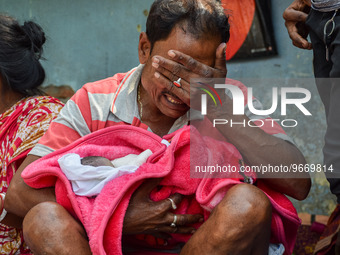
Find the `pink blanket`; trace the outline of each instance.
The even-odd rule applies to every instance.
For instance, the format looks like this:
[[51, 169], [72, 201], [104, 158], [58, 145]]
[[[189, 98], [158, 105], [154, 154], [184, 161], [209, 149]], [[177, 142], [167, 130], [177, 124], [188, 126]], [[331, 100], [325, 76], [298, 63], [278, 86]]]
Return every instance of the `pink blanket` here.
[[[227, 165], [239, 167], [242, 157], [235, 147], [231, 143], [220, 142], [207, 137], [203, 137], [192, 127], [187, 126], [163, 138], [171, 142], [169, 147], [161, 143], [162, 138], [146, 130], [132, 126], [123, 125], [107, 128], [97, 131], [82, 138], [62, 149], [54, 152], [36, 161], [27, 167], [21, 176], [30, 187], [39, 188], [55, 186], [57, 202], [65, 207], [68, 211], [82, 222], [87, 232], [93, 254], [122, 254], [122, 228], [125, 212], [132, 194], [145, 179], [163, 177], [161, 189], [152, 192], [151, 197], [155, 201], [164, 199], [175, 193], [180, 193], [186, 196], [176, 210], [175, 214], [192, 213], [201, 213], [207, 219], [212, 209], [220, 202], [224, 195], [231, 186], [239, 183], [244, 179], [237, 172], [227, 178], [206, 178], [202, 179], [190, 178], [190, 165]], [[105, 157], [111, 159], [122, 157], [128, 154], [138, 154], [149, 148], [153, 153], [145, 163], [134, 173], [122, 176], [108, 183], [97, 197], [82, 197], [74, 194], [70, 183], [60, 169], [57, 160], [66, 153], [77, 153], [82, 157], [93, 155]], [[300, 223], [295, 209], [291, 203], [285, 196], [267, 188], [259, 179], [258, 186], [268, 195], [273, 207], [271, 243], [282, 243], [286, 249], [286, 254], [291, 254], [295, 241], [297, 229]], [[170, 246], [187, 241], [191, 236], [174, 234]], [[150, 243], [150, 247], [157, 244], [153, 242], [144, 242], [152, 237], [143, 239], [143, 243]]]

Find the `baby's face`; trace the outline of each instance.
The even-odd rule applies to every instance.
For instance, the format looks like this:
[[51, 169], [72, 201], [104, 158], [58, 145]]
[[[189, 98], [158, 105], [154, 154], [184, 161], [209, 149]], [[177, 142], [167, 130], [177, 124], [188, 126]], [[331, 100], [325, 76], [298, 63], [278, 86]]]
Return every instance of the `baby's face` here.
[[104, 157], [98, 156], [89, 156], [81, 159], [81, 164], [84, 165], [88, 165], [96, 167], [101, 166], [109, 166], [113, 167], [113, 165], [110, 160]]

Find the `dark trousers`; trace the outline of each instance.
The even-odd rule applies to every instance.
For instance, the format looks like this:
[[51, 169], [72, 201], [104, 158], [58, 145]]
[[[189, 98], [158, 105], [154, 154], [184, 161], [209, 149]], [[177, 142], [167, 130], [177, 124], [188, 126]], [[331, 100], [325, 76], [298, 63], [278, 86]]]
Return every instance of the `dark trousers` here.
[[[319, 12], [312, 9], [305, 24], [310, 28], [310, 38], [313, 46], [314, 60], [313, 59], [314, 72], [317, 88], [325, 108], [327, 124], [327, 128], [325, 136], [325, 145], [323, 149], [324, 159], [324, 163], [328, 169], [332, 168], [334, 172], [327, 171], [326, 176], [329, 182], [332, 193], [336, 195], [338, 203], [340, 203], [340, 11], [334, 19], [335, 24], [335, 28], [327, 43], [329, 50], [329, 61], [326, 60], [326, 46], [324, 40], [324, 27], [327, 21], [331, 19], [335, 11], [329, 12]], [[328, 25], [328, 32], [330, 32], [332, 25]]]

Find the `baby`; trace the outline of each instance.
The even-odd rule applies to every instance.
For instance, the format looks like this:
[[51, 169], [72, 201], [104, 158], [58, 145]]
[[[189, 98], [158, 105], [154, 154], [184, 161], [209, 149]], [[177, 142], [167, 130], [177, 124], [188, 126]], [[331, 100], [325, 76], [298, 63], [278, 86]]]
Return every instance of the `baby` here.
[[94, 167], [103, 166], [109, 166], [114, 167], [114, 166], [110, 160], [104, 157], [98, 156], [89, 156], [81, 159], [81, 164], [84, 165], [89, 165]]
[[89, 156], [82, 158], [78, 154], [74, 153], [66, 154], [57, 160], [61, 169], [71, 183], [73, 191], [78, 195], [91, 197], [93, 196], [97, 196], [108, 182], [123, 175], [133, 173], [143, 164], [147, 161], [148, 157], [152, 154], [152, 150], [146, 150], [139, 154], [129, 154], [123, 157], [115, 159], [111, 161], [107, 158], [100, 156]]

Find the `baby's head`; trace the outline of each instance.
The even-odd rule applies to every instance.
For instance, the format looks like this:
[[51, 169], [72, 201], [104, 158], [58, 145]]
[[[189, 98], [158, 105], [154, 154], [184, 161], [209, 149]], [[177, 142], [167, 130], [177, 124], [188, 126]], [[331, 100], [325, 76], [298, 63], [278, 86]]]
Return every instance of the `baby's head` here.
[[104, 157], [98, 156], [89, 156], [81, 159], [81, 164], [84, 165], [88, 165], [96, 167], [101, 166], [109, 166], [113, 167], [113, 165], [110, 160]]

